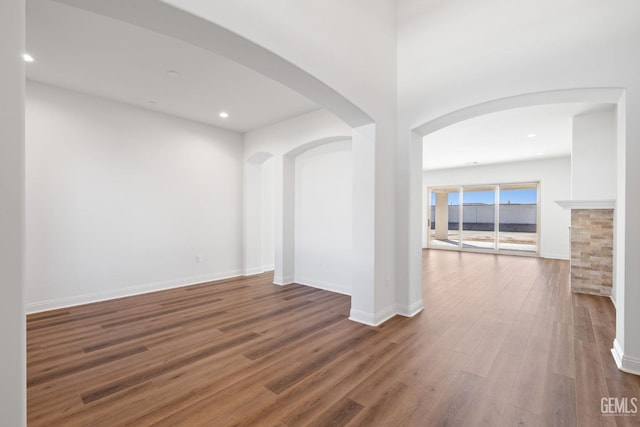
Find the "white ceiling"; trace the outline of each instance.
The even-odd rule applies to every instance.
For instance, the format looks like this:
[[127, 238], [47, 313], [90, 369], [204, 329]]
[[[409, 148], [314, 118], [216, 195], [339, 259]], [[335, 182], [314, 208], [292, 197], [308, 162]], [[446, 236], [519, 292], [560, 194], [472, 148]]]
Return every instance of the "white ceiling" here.
[[[27, 64], [27, 78], [46, 83], [103, 97], [240, 132], [258, 128], [320, 108], [317, 104], [280, 84], [245, 67], [210, 52], [178, 40], [123, 22], [48, 0], [27, 0], [26, 50], [35, 58], [35, 62]], [[223, 110], [231, 116], [224, 120], [217, 115]], [[176, 71], [178, 75], [169, 75], [167, 71]]]
[[615, 108], [610, 104], [567, 103], [535, 106], [508, 110], [481, 116], [460, 122], [432, 133], [424, 137], [423, 156], [423, 170], [431, 170], [528, 160], [571, 155], [572, 129], [572, 118], [577, 115], [599, 110]]

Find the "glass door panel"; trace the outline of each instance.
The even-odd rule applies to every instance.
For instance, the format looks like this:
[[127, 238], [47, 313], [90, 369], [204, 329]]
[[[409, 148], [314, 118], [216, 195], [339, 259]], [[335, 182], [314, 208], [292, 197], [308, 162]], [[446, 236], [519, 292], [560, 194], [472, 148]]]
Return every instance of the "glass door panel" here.
[[429, 247], [440, 248], [459, 248], [458, 226], [459, 206], [458, 200], [459, 196], [459, 189], [455, 188], [440, 188], [431, 192], [430, 205], [429, 243]]
[[537, 185], [533, 184], [525, 185], [501, 186], [500, 190], [499, 235], [499, 250], [515, 251], [537, 252], [537, 214], [538, 208], [537, 204], [538, 196]]
[[447, 210], [448, 219], [447, 224], [447, 242], [450, 246], [458, 248], [460, 245], [459, 219], [460, 215], [460, 190], [456, 189], [455, 191], [452, 191], [447, 194], [447, 199], [448, 203]]
[[463, 190], [463, 214], [462, 237], [463, 248], [493, 250], [495, 249], [495, 191], [494, 187], [485, 187], [481, 188], [465, 187]]

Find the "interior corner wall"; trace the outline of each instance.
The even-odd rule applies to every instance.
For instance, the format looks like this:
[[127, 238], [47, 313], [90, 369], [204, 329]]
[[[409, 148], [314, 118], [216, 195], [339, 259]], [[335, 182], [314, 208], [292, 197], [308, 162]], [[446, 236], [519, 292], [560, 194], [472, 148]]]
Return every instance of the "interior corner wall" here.
[[295, 158], [295, 282], [337, 292], [351, 295], [352, 257], [352, 172], [353, 166], [351, 140], [345, 140], [325, 144], [307, 151]]
[[27, 309], [32, 312], [239, 275], [242, 271], [242, 136], [236, 133], [99, 98], [35, 82], [28, 82], [26, 102], [26, 278]]
[[25, 66], [22, 56], [24, 52], [25, 22], [25, 0], [0, 2], [0, 26], [2, 33], [0, 40], [0, 57], [2, 61], [0, 68], [0, 335], [4, 348], [0, 354], [0, 412], [3, 426], [26, 426], [26, 331], [24, 307], [24, 279], [23, 275], [24, 247], [24, 92]]
[[615, 109], [611, 109], [579, 115], [573, 118], [572, 168], [571, 175], [571, 200], [616, 200], [616, 146], [617, 142], [616, 135], [616, 120]]
[[[427, 202], [428, 187], [437, 186], [448, 186], [490, 184], [501, 184], [540, 181], [540, 216], [539, 220], [540, 234], [540, 255], [546, 258], [569, 259], [570, 253], [569, 237], [570, 213], [561, 207], [554, 201], [569, 199], [570, 190], [571, 162], [570, 157], [557, 158], [489, 165], [429, 171], [425, 171], [423, 175], [423, 198], [425, 206]], [[423, 210], [423, 236], [426, 232], [426, 206]]]

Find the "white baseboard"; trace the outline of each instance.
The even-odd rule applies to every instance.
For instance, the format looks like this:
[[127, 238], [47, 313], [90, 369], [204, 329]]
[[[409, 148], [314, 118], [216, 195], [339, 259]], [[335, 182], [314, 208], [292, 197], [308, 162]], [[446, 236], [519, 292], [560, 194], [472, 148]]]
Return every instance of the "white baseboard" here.
[[546, 253], [541, 253], [540, 255], [542, 258], [551, 259], [565, 260], [568, 261], [570, 260], [570, 256], [567, 254]]
[[245, 269], [243, 273], [244, 276], [248, 276], [260, 274], [270, 271], [271, 271], [275, 270], [273, 265], [269, 265], [260, 267], [245, 268]]
[[295, 278], [294, 282], [298, 284], [333, 292], [351, 296], [351, 290], [349, 287], [319, 280], [299, 278]]
[[629, 373], [636, 375], [640, 375], [640, 359], [625, 356], [623, 351], [616, 338], [615, 340], [614, 338], [613, 347], [611, 351], [617, 366], [621, 371]]
[[407, 317], [413, 317], [419, 313], [424, 310], [424, 305], [422, 299], [421, 299], [409, 305], [398, 304], [396, 310], [397, 314]]
[[26, 313], [29, 314], [56, 309], [91, 303], [147, 293], [163, 290], [182, 287], [240, 276], [244, 273], [240, 270], [234, 270], [232, 271], [203, 275], [146, 284], [111, 290], [95, 292], [87, 294], [66, 297], [30, 303], [26, 304]]
[[274, 276], [273, 282], [274, 284], [282, 286], [291, 284], [295, 283], [294, 278], [290, 276], [286, 276], [280, 277], [281, 276], [276, 277]]
[[263, 273], [264, 271], [263, 269], [258, 267], [254, 267], [254, 268], [245, 269], [243, 273], [244, 276], [249, 276]]
[[391, 318], [397, 314], [395, 306], [390, 306], [385, 309], [381, 310], [374, 314], [366, 312], [351, 308], [350, 315], [349, 319], [356, 322], [371, 326], [378, 326]]

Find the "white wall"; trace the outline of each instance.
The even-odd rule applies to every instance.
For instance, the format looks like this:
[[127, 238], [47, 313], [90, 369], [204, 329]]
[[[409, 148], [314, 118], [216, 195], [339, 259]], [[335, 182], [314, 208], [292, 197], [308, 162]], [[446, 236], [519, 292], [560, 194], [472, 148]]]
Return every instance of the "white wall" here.
[[274, 220], [274, 188], [273, 177], [274, 171], [273, 162], [273, 158], [269, 158], [262, 164], [261, 171], [261, 197], [262, 201], [261, 208], [261, 213], [262, 217], [261, 222], [262, 246], [262, 270], [267, 271], [274, 269]]
[[24, 64], [23, 60], [25, 20], [24, 12], [25, 4], [23, 0], [0, 2], [0, 26], [2, 33], [0, 40], [0, 149], [0, 339], [4, 344], [0, 357], [0, 412], [3, 426], [26, 426], [26, 331], [24, 309], [23, 269], [24, 265], [24, 113]]
[[588, 113], [574, 117], [573, 122], [571, 197], [574, 200], [616, 200], [616, 122], [615, 111], [612, 109], [603, 111]]
[[102, 99], [29, 81], [27, 89], [26, 119], [27, 173], [27, 268], [26, 287], [28, 310], [33, 311], [242, 274], [242, 137], [238, 134]]
[[352, 251], [352, 165], [351, 140], [330, 143], [308, 150], [295, 158], [295, 282], [351, 295]]
[[435, 186], [450, 186], [482, 184], [502, 184], [539, 181], [540, 212], [539, 227], [541, 239], [540, 246], [540, 256], [550, 258], [569, 259], [570, 253], [569, 237], [570, 213], [554, 202], [558, 200], [567, 200], [570, 193], [571, 161], [569, 157], [520, 162], [430, 171], [425, 171], [423, 175], [424, 212], [423, 217], [423, 244], [426, 245], [426, 216], [428, 188]]

